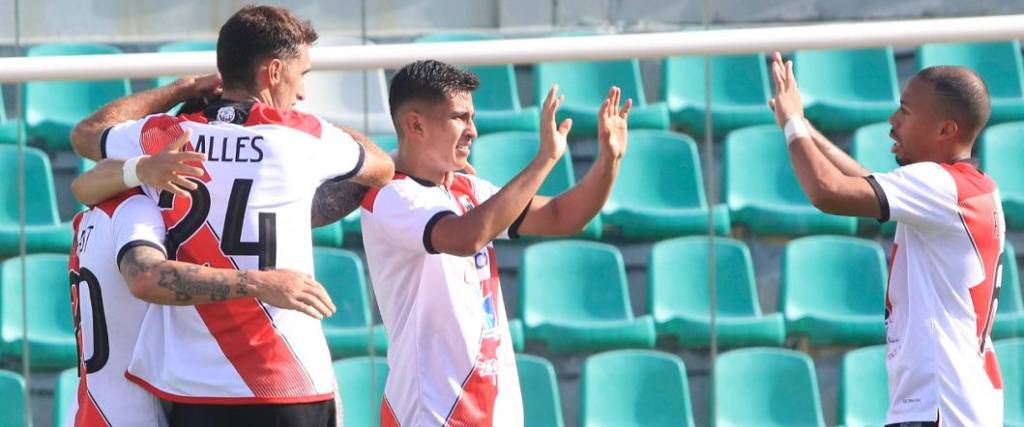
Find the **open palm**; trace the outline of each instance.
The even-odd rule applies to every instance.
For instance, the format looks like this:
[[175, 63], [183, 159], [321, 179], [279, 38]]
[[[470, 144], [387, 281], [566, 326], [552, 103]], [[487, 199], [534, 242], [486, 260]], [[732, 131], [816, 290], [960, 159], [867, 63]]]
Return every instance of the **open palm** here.
[[610, 90], [598, 113], [598, 134], [601, 150], [607, 150], [614, 160], [621, 158], [625, 153], [628, 142], [628, 114], [632, 105], [632, 100], [628, 99], [622, 107], [620, 107], [621, 89], [613, 86]]

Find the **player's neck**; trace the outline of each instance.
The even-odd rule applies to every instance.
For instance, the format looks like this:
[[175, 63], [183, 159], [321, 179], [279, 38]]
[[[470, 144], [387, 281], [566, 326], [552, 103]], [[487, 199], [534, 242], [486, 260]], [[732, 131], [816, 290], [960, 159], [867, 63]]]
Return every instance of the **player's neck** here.
[[222, 94], [222, 99], [239, 102], [251, 101], [264, 103], [271, 106], [275, 105], [269, 100], [269, 91], [264, 90], [256, 93], [243, 89], [225, 89]]
[[406, 151], [400, 150], [395, 165], [396, 171], [410, 176], [429, 181], [439, 186], [443, 181], [446, 172], [437, 168], [428, 160], [426, 156]]

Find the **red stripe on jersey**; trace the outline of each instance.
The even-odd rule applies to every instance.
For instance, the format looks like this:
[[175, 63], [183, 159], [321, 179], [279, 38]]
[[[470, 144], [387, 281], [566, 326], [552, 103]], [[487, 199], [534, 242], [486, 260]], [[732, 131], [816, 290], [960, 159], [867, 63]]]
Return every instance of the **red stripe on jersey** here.
[[[377, 197], [381, 189], [377, 187], [371, 187], [364, 196], [361, 202], [361, 206], [369, 212], [373, 213], [373, 208]], [[406, 179], [407, 177], [406, 175], [399, 173], [395, 173], [391, 181]]]
[[133, 195], [137, 195], [144, 194], [140, 188], [136, 187], [125, 191], [96, 205], [96, 208], [105, 212], [108, 217], [113, 217], [114, 213], [118, 206]]
[[990, 380], [994, 388], [998, 390], [1003, 390], [1003, 382], [1001, 376], [1001, 372], [998, 360], [995, 353], [990, 349], [985, 352], [984, 359], [984, 369]]
[[381, 427], [400, 427], [400, 425], [386, 396], [385, 396], [382, 403], [381, 414]]
[[493, 425], [493, 418], [498, 390], [497, 384], [498, 380], [496, 351], [498, 343], [498, 339], [485, 337], [481, 343], [481, 351], [472, 371], [464, 383], [460, 395], [446, 421], [444, 426], [488, 426]]
[[110, 426], [110, 424], [91, 396], [87, 386], [87, 376], [81, 375], [77, 391], [78, 409], [75, 415], [74, 422], [74, 427], [91, 427]]
[[126, 371], [125, 378], [141, 387], [150, 393], [164, 400], [178, 403], [197, 404], [229, 405], [252, 404], [286, 404], [315, 403], [334, 399], [334, 393], [329, 393], [299, 397], [277, 398], [242, 397], [207, 397], [187, 396], [168, 393], [161, 390], [142, 379]]
[[[196, 310], [223, 353], [257, 398], [299, 398], [314, 395], [315, 389], [311, 380], [285, 340], [279, 335], [262, 305], [253, 298], [194, 306]], [[202, 226], [179, 246], [174, 259], [199, 265], [207, 265], [214, 268], [237, 269], [232, 259], [223, 253], [219, 239], [208, 223], [204, 222]], [[179, 125], [181, 119], [168, 116], [158, 116], [151, 119], [144, 125], [142, 138], [143, 150], [148, 154], [158, 152], [183, 132]], [[172, 207], [161, 212], [166, 226], [169, 230], [183, 220], [191, 208], [192, 198], [175, 197]], [[212, 178], [201, 163], [194, 165], [203, 169], [204, 175], [199, 178], [202, 182], [210, 182]], [[192, 150], [191, 143], [187, 143], [187, 149]]]
[[244, 126], [250, 126], [266, 124], [280, 125], [304, 132], [311, 135], [316, 138], [320, 138], [322, 133], [321, 122], [315, 116], [294, 110], [288, 111], [284, 111], [267, 105], [262, 103], [254, 103]]

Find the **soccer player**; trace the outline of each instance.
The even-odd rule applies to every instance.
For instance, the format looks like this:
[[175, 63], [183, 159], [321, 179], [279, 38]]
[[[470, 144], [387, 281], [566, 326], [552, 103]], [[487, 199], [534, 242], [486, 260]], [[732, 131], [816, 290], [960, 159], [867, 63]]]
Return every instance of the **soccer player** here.
[[392, 78], [389, 103], [399, 142], [394, 180], [379, 189], [370, 189], [363, 201], [362, 231], [371, 277], [389, 340], [389, 372], [382, 411], [383, 426], [462, 425], [466, 426], [523, 425], [523, 409], [492, 239], [513, 238], [521, 234], [566, 236], [579, 232], [606, 202], [627, 145], [626, 121], [631, 101], [620, 109], [620, 90], [612, 87], [599, 113], [599, 157], [580, 183], [554, 199], [536, 195], [537, 190], [566, 149], [566, 137], [572, 125], [569, 119], [556, 126], [555, 113], [562, 100], [554, 86], [544, 99], [539, 150], [528, 166], [501, 189], [474, 175], [456, 174], [450, 185], [445, 183], [447, 175], [465, 168], [476, 134], [472, 93], [480, 83], [474, 74], [431, 59], [406, 65]]
[[816, 207], [827, 213], [897, 221], [885, 306], [890, 405], [885, 423], [895, 426], [1002, 426], [1003, 414], [1002, 380], [989, 334], [996, 311], [1005, 228], [999, 193], [994, 182], [978, 170], [970, 152], [990, 113], [989, 95], [983, 81], [972, 71], [958, 67], [931, 67], [916, 73], [902, 93], [900, 107], [890, 118], [893, 152], [902, 167], [887, 173], [870, 173], [805, 123], [802, 102], [790, 61], [783, 64], [780, 53], [775, 53], [771, 64], [776, 96], [769, 101], [779, 125], [784, 128], [793, 166], [802, 188]]
[[[108, 105], [75, 127], [72, 141], [79, 153], [100, 153], [107, 158], [126, 159], [120, 179], [137, 185], [135, 165], [146, 155], [154, 154], [187, 129], [192, 133], [186, 150], [205, 154], [206, 159], [192, 172], [199, 177], [174, 182], [190, 196], [182, 197], [147, 186], [141, 188], [160, 207], [167, 230], [166, 247], [169, 258], [218, 268], [261, 269], [287, 268], [306, 273], [313, 272], [310, 212], [314, 191], [324, 181], [350, 179], [368, 186], [383, 185], [394, 174], [391, 159], [368, 140], [359, 141], [318, 117], [291, 110], [296, 101], [303, 98], [303, 77], [310, 67], [308, 48], [318, 37], [311, 25], [279, 7], [245, 6], [222, 26], [217, 44], [218, 70], [223, 80], [223, 95], [199, 112], [178, 117], [157, 114], [101, 130], [108, 125], [160, 110], [184, 99], [175, 89], [157, 90], [123, 98]], [[338, 419], [334, 401], [336, 388], [330, 358], [319, 319], [298, 311], [278, 309], [253, 298], [184, 307], [150, 306], [129, 371], [129, 378], [172, 404], [169, 419], [170, 425], [335, 425]], [[78, 187], [85, 190], [111, 187], [85, 184]], [[318, 312], [318, 300], [306, 301]], [[97, 172], [86, 179], [104, 179]]]
[[[242, 298], [256, 298], [282, 308], [305, 310], [307, 306], [302, 300], [312, 297], [331, 310], [311, 315], [329, 316], [334, 307], [322, 286], [305, 274], [283, 270], [262, 271], [252, 270], [216, 269], [166, 260], [163, 243], [165, 230], [158, 208], [139, 190], [124, 193], [76, 216], [73, 220], [75, 235], [69, 268], [76, 333], [79, 350], [79, 384], [76, 399], [71, 402], [69, 424], [76, 426], [134, 425], [163, 426], [167, 424], [161, 405], [156, 397], [126, 379], [124, 375], [134, 350], [148, 304], [191, 305]], [[146, 258], [145, 252], [153, 252], [150, 261], [140, 264], [136, 260]]]

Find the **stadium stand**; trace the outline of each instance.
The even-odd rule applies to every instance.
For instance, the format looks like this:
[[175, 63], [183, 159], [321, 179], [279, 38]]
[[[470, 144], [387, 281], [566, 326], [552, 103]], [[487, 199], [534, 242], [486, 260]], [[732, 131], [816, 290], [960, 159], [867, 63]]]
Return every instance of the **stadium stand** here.
[[[601, 217], [606, 229], [605, 234], [629, 240], [654, 240], [682, 235], [705, 234], [709, 225], [707, 200], [705, 196], [703, 179], [695, 142], [687, 135], [667, 131], [649, 130], [630, 131], [629, 140], [629, 154], [622, 159], [621, 168], [610, 198], [602, 210]], [[713, 209], [716, 235], [728, 235], [730, 230], [729, 212], [725, 205], [715, 205]]]
[[525, 425], [543, 427], [564, 427], [559, 390], [554, 368], [550, 362], [542, 357], [517, 353], [516, 360], [524, 408]]
[[[521, 107], [514, 68], [511, 64], [502, 65], [466, 67], [471, 71], [477, 74], [480, 79], [480, 87], [472, 94], [475, 111], [474, 123], [479, 134], [507, 131], [537, 131], [539, 127], [540, 112], [538, 106]], [[500, 37], [480, 33], [446, 32], [432, 34], [418, 38], [416, 42], [443, 42], [493, 40]]]
[[[6, 110], [1, 101], [0, 103], [0, 145], [7, 144], [17, 144], [19, 135], [18, 135], [20, 123], [24, 123], [20, 120], [12, 119], [8, 119]], [[4, 98], [3, 90], [0, 87], [0, 101]]]
[[752, 234], [767, 235], [799, 236], [814, 234], [853, 234], [856, 230], [857, 218], [836, 216], [825, 214], [813, 207], [799, 186], [790, 163], [783, 135], [775, 125], [764, 125], [740, 129], [729, 133], [723, 146], [722, 198], [729, 207], [731, 220], [734, 225], [741, 224]]
[[[51, 252], [68, 253], [72, 239], [72, 229], [69, 222], [62, 222], [58, 214], [54, 181], [49, 158], [42, 150], [31, 147], [23, 147], [25, 174], [25, 228], [27, 253]], [[18, 254], [20, 242], [19, 181], [16, 177], [19, 159], [17, 145], [0, 146], [0, 170], [9, 171], [11, 178], [0, 180], [0, 257]]]
[[384, 391], [389, 370], [386, 360], [382, 357], [353, 357], [335, 361], [333, 365], [335, 376], [339, 386], [339, 391], [343, 409], [343, 425], [350, 426], [375, 426], [380, 425], [381, 407]]
[[[850, 155], [869, 171], [874, 172], [889, 172], [899, 167], [890, 149], [894, 142], [889, 135], [892, 127], [887, 121], [863, 126], [857, 129], [852, 136], [850, 147]], [[860, 218], [860, 222], [864, 228], [879, 229], [884, 236], [891, 236], [895, 234], [896, 222], [890, 221], [879, 225], [877, 220], [869, 218]]]
[[773, 427], [825, 426], [814, 365], [807, 354], [785, 349], [747, 348], [722, 353], [714, 367], [714, 399], [715, 405], [712, 417], [717, 427], [745, 427], [750, 426]]
[[715, 238], [715, 248], [717, 308], [716, 331], [711, 330], [710, 291], [707, 286], [709, 273], [709, 244], [706, 236], [677, 238], [658, 242], [652, 246], [648, 267], [648, 306], [656, 323], [659, 334], [668, 334], [675, 337], [682, 346], [693, 348], [708, 348], [713, 332], [720, 347], [781, 346], [785, 338], [784, 320], [780, 313], [762, 314], [756, 286], [752, 260], [749, 250], [743, 242], [727, 238]]
[[898, 106], [899, 92], [895, 62], [892, 47], [842, 50], [818, 50], [798, 51], [793, 55], [794, 71], [803, 94], [807, 117], [822, 131], [851, 131], [863, 125], [886, 120]]
[[806, 337], [810, 344], [818, 346], [879, 344], [884, 342], [885, 334], [883, 319], [884, 297], [887, 275], [886, 258], [879, 244], [873, 241], [850, 237], [825, 235], [800, 238], [788, 243], [784, 251], [781, 269], [779, 308], [786, 320], [786, 331], [791, 336]]
[[621, 348], [652, 348], [655, 343], [654, 321], [648, 316], [634, 316], [631, 308], [622, 256], [616, 247], [603, 243], [576, 241], [551, 241], [532, 245], [523, 252], [520, 274], [520, 314], [528, 340], [542, 341], [551, 352], [577, 352]]
[[1021, 46], [1018, 40], [971, 43], [929, 44], [918, 47], [916, 55], [918, 69], [939, 65], [951, 65], [964, 66], [972, 69], [982, 77], [989, 91], [992, 110], [989, 123], [992, 124], [1021, 119], [1024, 115], [1024, 66], [1022, 62]]
[[[186, 41], [179, 41], [163, 44], [157, 50], [157, 52], [164, 53], [197, 52], [198, 51], [212, 51], [216, 50], [216, 40], [188, 40]], [[163, 76], [155, 79], [154, 82], [155, 87], [164, 86], [173, 82], [179, 77], [173, 76]]]
[[[746, 55], [723, 55], [710, 57], [712, 74], [711, 85], [711, 117], [714, 136], [721, 136], [732, 130], [755, 125], [775, 123], [771, 112], [765, 108], [771, 93], [768, 77], [765, 54], [761, 53]], [[705, 89], [705, 57], [699, 56], [665, 58], [662, 64], [662, 100], [667, 104], [673, 124], [694, 135], [703, 135], [705, 131], [706, 96]]]
[[1011, 242], [1006, 240], [1002, 257], [1002, 281], [998, 296], [998, 307], [995, 322], [991, 334], [992, 338], [997, 340], [1007, 338], [1024, 336], [1024, 298], [1022, 298], [1021, 285], [1015, 250]]
[[[32, 81], [24, 84], [23, 110], [28, 138], [40, 140], [49, 150], [70, 150], [69, 134], [74, 125], [110, 101], [130, 93], [130, 85], [128, 79], [118, 79], [99, 81]], [[122, 51], [116, 47], [100, 44], [48, 44], [31, 47], [25, 54], [30, 57], [41, 56], [114, 54], [118, 54]]]
[[0, 419], [0, 427], [21, 427], [30, 425], [30, 417], [27, 417], [25, 413], [26, 384], [24, 379], [20, 374], [6, 370], [0, 370], [0, 396], [4, 396], [0, 401], [0, 411], [3, 415]]
[[863, 427], [884, 425], [889, 402], [885, 344], [851, 350], [844, 354], [840, 367], [837, 422], [844, 427]]
[[77, 390], [79, 382], [78, 367], [67, 369], [61, 372], [57, 377], [54, 389], [53, 422], [53, 427], [63, 427], [69, 424], [74, 414], [69, 412], [71, 404], [77, 396]]
[[[315, 278], [324, 285], [337, 309], [335, 314], [323, 320], [323, 328], [332, 357], [337, 358], [366, 355], [370, 349], [369, 331], [372, 324], [371, 310], [367, 294], [366, 276], [362, 261], [359, 256], [349, 251], [334, 248], [316, 247], [314, 251]], [[387, 339], [382, 326], [375, 326], [373, 330], [372, 342], [376, 354], [385, 354], [387, 350]]]
[[313, 229], [312, 233], [313, 239], [314, 246], [333, 247], [338, 248], [342, 247], [344, 240], [344, 227], [342, 222], [337, 222], [319, 227]]
[[[9, 258], [0, 265], [0, 350], [5, 358], [20, 358], [26, 345], [29, 349], [30, 359], [33, 369], [47, 370], [68, 368], [77, 365], [77, 353], [73, 317], [71, 312], [67, 269], [69, 256], [54, 254], [32, 254], [24, 257], [28, 291], [27, 296], [28, 305], [22, 308], [22, 283], [21, 258]], [[28, 336], [23, 335], [22, 313], [27, 314]]]
[[977, 149], [982, 169], [996, 181], [1000, 191], [1007, 228], [1013, 230], [1024, 229], [1024, 170], [1020, 167], [1024, 162], [1024, 144], [1020, 144], [1024, 137], [1024, 122], [1011, 122], [990, 126], [984, 131], [981, 137], [980, 145]]
[[694, 427], [694, 422], [690, 403], [688, 379], [684, 363], [676, 355], [650, 350], [616, 350], [587, 357], [582, 370], [580, 392], [581, 405], [579, 418], [581, 427], [602, 426], [638, 427], [683, 426]]
[[994, 342], [1002, 376], [1004, 389], [1004, 422], [1006, 427], [1024, 427], [1024, 338], [1015, 338]]

